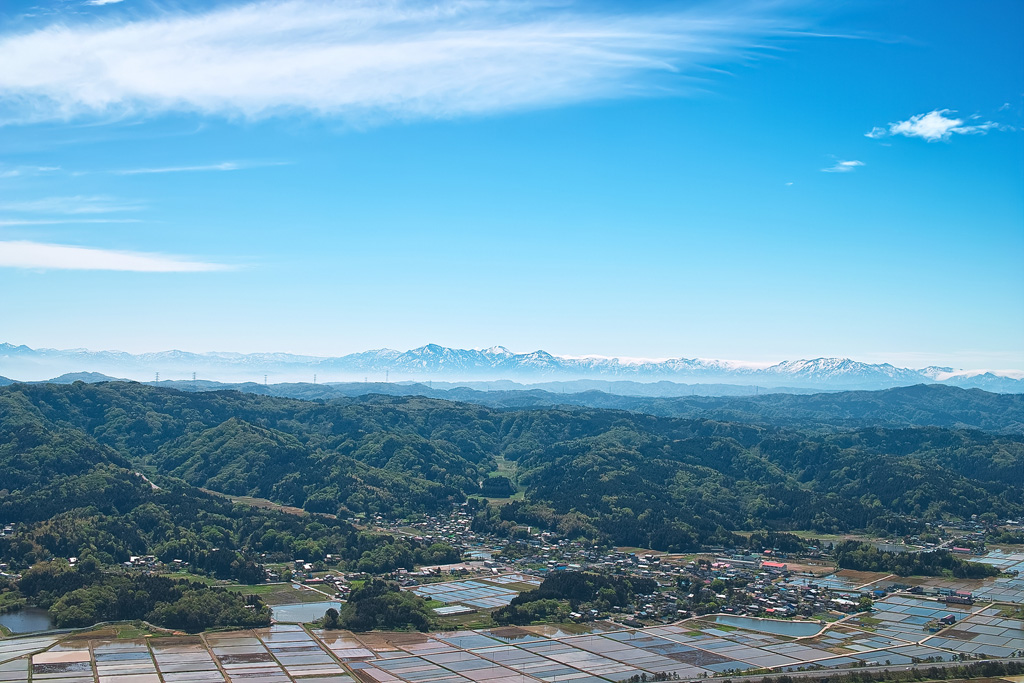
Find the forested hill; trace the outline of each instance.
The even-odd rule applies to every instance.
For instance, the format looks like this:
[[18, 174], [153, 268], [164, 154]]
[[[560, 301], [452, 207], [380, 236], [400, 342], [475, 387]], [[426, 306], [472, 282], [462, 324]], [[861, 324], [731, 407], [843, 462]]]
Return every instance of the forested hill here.
[[[77, 385], [54, 392], [29, 397], [17, 391], [0, 391], [0, 521], [13, 526], [16, 532], [0, 535], [0, 561], [19, 571], [45, 559], [91, 556], [104, 564], [121, 563], [133, 555], [153, 554], [167, 563], [179, 559], [212, 576], [250, 582], [263, 581], [263, 570], [257, 565], [264, 560], [322, 559], [328, 554], [352, 564], [388, 556], [399, 566], [411, 567], [414, 556], [435, 559], [436, 549], [395, 542], [389, 537], [360, 532], [348, 522], [323, 515], [298, 516], [229, 502], [225, 497], [210, 495], [177, 479], [150, 472], [148, 477], [139, 473], [138, 460], [126, 449], [99, 443], [94, 436], [71, 424], [79, 409], [100, 414], [117, 409], [95, 401], [110, 397], [109, 392], [75, 392]], [[124, 431], [149, 429], [136, 422]], [[151, 412], [150, 428], [159, 419]]]
[[1024, 394], [998, 394], [976, 389], [966, 389], [937, 385], [916, 385], [876, 391], [854, 391], [805, 395], [780, 394], [720, 400], [714, 405], [687, 404], [685, 399], [676, 402], [652, 403], [646, 410], [655, 414], [671, 416], [695, 416], [701, 410], [707, 411], [705, 416], [720, 420], [751, 421], [804, 428], [810, 424], [843, 428], [884, 426], [889, 427], [910, 427], [933, 426], [957, 429], [977, 429], [1005, 434], [1024, 434]]
[[[871, 528], [902, 532], [942, 518], [1004, 518], [1024, 515], [1024, 438], [934, 427], [898, 429], [876, 426], [822, 432], [814, 421], [782, 427], [582, 408], [507, 410], [419, 397], [368, 396], [323, 403], [232, 392], [187, 393], [132, 383], [13, 385], [0, 389], [0, 467], [12, 473], [0, 494], [0, 509], [13, 516], [30, 501], [69, 500], [92, 485], [81, 478], [109, 472], [146, 471], [154, 481], [183, 482], [225, 493], [254, 495], [313, 511], [339, 514], [376, 513], [397, 516], [444, 510], [482, 492], [481, 482], [495, 473], [500, 459], [526, 499], [482, 510], [475, 521], [479, 530], [527, 524], [634, 545], [684, 551], [709, 542], [728, 544], [740, 541], [731, 531], [766, 529], [810, 529], [826, 532]], [[159, 496], [140, 478], [119, 477], [139, 489], [124, 496]], [[978, 420], [1000, 421], [979, 408]], [[89, 503], [102, 509], [103, 497]]]
[[358, 397], [373, 393], [397, 396], [420, 396], [480, 404], [495, 408], [516, 409], [572, 406], [633, 411], [668, 417], [699, 418], [780, 426], [829, 430], [879, 426], [894, 427], [934, 426], [958, 429], [977, 429], [1003, 434], [1024, 434], [1024, 394], [1003, 394], [936, 384], [908, 386], [876, 391], [848, 391], [810, 394], [774, 393], [752, 396], [713, 396], [657, 397], [620, 395], [594, 390], [575, 393], [560, 393], [534, 388], [483, 391], [466, 387], [441, 389], [422, 384], [325, 384], [291, 383], [263, 385], [254, 383], [226, 384], [211, 382], [166, 381], [158, 384], [184, 391], [205, 391], [231, 389], [264, 395], [309, 400], [332, 400]]

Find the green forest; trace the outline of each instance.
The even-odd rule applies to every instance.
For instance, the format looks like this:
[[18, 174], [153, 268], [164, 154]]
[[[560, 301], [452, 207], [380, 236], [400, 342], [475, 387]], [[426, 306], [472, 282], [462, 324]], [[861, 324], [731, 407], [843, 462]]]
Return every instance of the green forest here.
[[424, 384], [370, 383], [337, 383], [323, 384], [287, 383], [266, 385], [251, 383], [229, 384], [207, 381], [163, 381], [160, 385], [187, 391], [229, 389], [262, 395], [326, 401], [375, 393], [396, 396], [420, 396], [515, 410], [572, 406], [629, 411], [667, 417], [699, 418], [833, 432], [876, 426], [895, 427], [935, 426], [956, 429], [975, 429], [1011, 435], [1024, 433], [1024, 394], [1005, 394], [940, 385], [917, 385], [887, 389], [813, 393], [764, 393], [752, 396], [715, 396], [653, 397], [628, 395], [629, 389], [617, 390], [613, 387], [597, 390], [580, 387], [559, 393], [536, 388], [479, 390], [467, 387], [440, 389]]
[[[341, 520], [372, 513], [398, 518], [445, 510], [487, 492], [523, 491], [523, 498], [501, 506], [476, 505], [475, 529], [507, 531], [520, 524], [626, 545], [685, 552], [706, 544], [743, 545], [735, 531], [778, 530], [914, 532], [926, 522], [963, 518], [1000, 519], [1024, 515], [1024, 437], [938, 427], [885, 428], [821, 431], [814, 424], [804, 429], [581, 408], [504, 410], [418, 397], [369, 396], [317, 402], [224, 391], [188, 393], [131, 383], [77, 384], [68, 385], [11, 385], [0, 390], [0, 463], [8, 475], [0, 497], [0, 516], [19, 525], [17, 535], [0, 540], [0, 557], [23, 564], [91, 549], [106, 561], [146, 552], [201, 564], [211, 548], [314, 559], [333, 553], [356, 563], [375, 543]], [[256, 496], [323, 515], [301, 518], [264, 511], [242, 514], [229, 503], [197, 491], [198, 487], [227, 494]], [[499, 457], [515, 466], [515, 481], [491, 479]]]
[[900, 576], [922, 575], [927, 576], [935, 576], [948, 575], [956, 578], [977, 579], [1000, 575], [1000, 571], [995, 567], [981, 563], [967, 561], [944, 549], [919, 553], [900, 553], [880, 550], [871, 544], [847, 541], [835, 546], [834, 553], [839, 568], [866, 571], [895, 573]]
[[425, 600], [411, 592], [401, 590], [397, 583], [373, 578], [352, 592], [340, 611], [329, 610], [324, 619], [324, 625], [328, 628], [342, 628], [357, 631], [384, 630], [408, 630], [429, 631], [434, 625], [434, 618]]
[[73, 568], [60, 561], [37, 564], [24, 573], [19, 583], [21, 593], [36, 604], [48, 609], [58, 628], [90, 626], [99, 622], [143, 619], [162, 627], [195, 632], [210, 628], [226, 626], [256, 627], [270, 625], [270, 609], [255, 596], [246, 596], [200, 583], [144, 574], [120, 575], [102, 571], [98, 562], [90, 557]]
[[492, 616], [496, 623], [522, 625], [542, 621], [566, 621], [572, 612], [590, 609], [607, 610], [612, 607], [625, 607], [638, 596], [658, 592], [658, 583], [652, 579], [608, 577], [588, 572], [565, 571], [549, 575], [536, 589], [522, 593], [512, 600], [510, 604], [495, 611]]
[[[427, 398], [373, 395], [327, 401], [308, 401], [226, 391], [193, 393], [122, 382], [16, 385], [0, 388], [0, 518], [13, 529], [0, 537], [0, 560], [25, 576], [18, 586], [0, 586], [0, 609], [14, 609], [28, 601], [48, 607], [59, 624], [76, 625], [98, 620], [144, 618], [158, 625], [193, 630], [219, 625], [265, 623], [265, 606], [199, 583], [140, 577], [120, 569], [131, 556], [152, 555], [164, 563], [182, 562], [195, 575], [244, 583], [263, 582], [266, 563], [329, 560], [341, 570], [376, 573], [460, 560], [460, 551], [450, 546], [362, 530], [352, 523], [373, 515], [397, 519], [447, 511], [465, 502], [474, 530], [513, 537], [525, 526], [601, 543], [683, 552], [713, 546], [756, 548], [801, 543], [786, 531], [918, 533], [929, 523], [972, 517], [991, 522], [1024, 515], [1024, 436], [934, 426], [830, 428], [674, 417], [589, 408], [499, 409]], [[340, 612], [337, 623], [378, 628], [371, 606], [392, 605], [402, 628], [427, 628], [431, 621], [421, 602], [374, 583]], [[973, 576], [977, 569], [939, 552], [911, 559], [846, 546], [839, 551], [842, 567]], [[621, 586], [597, 586], [598, 597], [579, 597], [546, 585], [513, 605], [501, 618], [512, 624], [589, 602], [613, 605], [624, 600]], [[306, 511], [303, 516], [231, 502], [226, 495], [258, 497]]]

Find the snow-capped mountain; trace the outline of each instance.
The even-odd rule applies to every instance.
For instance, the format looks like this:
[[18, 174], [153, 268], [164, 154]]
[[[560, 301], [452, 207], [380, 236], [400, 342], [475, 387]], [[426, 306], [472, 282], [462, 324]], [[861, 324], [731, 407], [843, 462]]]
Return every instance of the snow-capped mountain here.
[[641, 382], [666, 381], [825, 389], [877, 389], [925, 383], [940, 383], [1003, 392], [1024, 393], [1024, 372], [960, 371], [947, 367], [901, 368], [888, 364], [869, 364], [845, 358], [822, 358], [785, 361], [772, 365], [688, 358], [646, 360], [593, 357], [559, 357], [541, 350], [518, 354], [502, 346], [480, 349], [457, 349], [430, 344], [403, 352], [391, 349], [377, 349], [333, 358], [275, 353], [192, 353], [178, 350], [140, 354], [110, 351], [35, 349], [0, 342], [0, 375], [17, 379], [42, 380], [67, 373], [92, 372], [149, 381], [159, 372], [162, 379], [189, 379], [194, 372], [198, 378], [228, 381], [275, 381], [312, 381], [315, 374], [320, 382], [362, 380], [487, 380], [503, 379], [525, 381], [584, 379], [617, 379]]
[[928, 378], [919, 371], [895, 367], [889, 364], [868, 364], [845, 358], [820, 358], [811, 360], [784, 361], [763, 370], [762, 374], [783, 377], [804, 379], [813, 382], [844, 382], [852, 378], [862, 381], [873, 381], [883, 385], [899, 385], [919, 383]]

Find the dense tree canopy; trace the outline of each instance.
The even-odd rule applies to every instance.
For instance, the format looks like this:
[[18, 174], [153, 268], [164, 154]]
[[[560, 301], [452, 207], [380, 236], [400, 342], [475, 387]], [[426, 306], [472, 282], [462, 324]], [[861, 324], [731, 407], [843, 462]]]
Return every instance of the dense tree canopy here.
[[373, 578], [352, 592], [347, 602], [343, 605], [335, 622], [339, 627], [357, 631], [382, 630], [414, 630], [429, 631], [433, 624], [432, 614], [425, 601], [410, 591], [402, 591], [396, 583]]
[[835, 546], [835, 557], [840, 568], [867, 571], [890, 572], [903, 576], [919, 575], [936, 576], [947, 574], [957, 578], [976, 579], [999, 575], [1000, 571], [995, 567], [981, 563], [967, 561], [946, 550], [916, 553], [911, 552], [901, 553], [880, 550], [872, 544], [847, 541]]
[[593, 608], [607, 610], [612, 607], [626, 607], [638, 596], [658, 592], [657, 582], [651, 579], [616, 577], [609, 577], [589, 572], [560, 571], [549, 575], [538, 588], [522, 593], [512, 600], [509, 605], [494, 612], [493, 617], [498, 624], [529, 624], [536, 621], [565, 620], [572, 611]]
[[198, 583], [145, 574], [123, 575], [99, 571], [99, 563], [84, 561], [74, 569], [61, 562], [40, 563], [26, 572], [19, 583], [21, 592], [40, 606], [47, 607], [57, 627], [82, 627], [105, 621], [144, 619], [163, 627], [192, 631], [221, 626], [264, 626], [270, 624], [270, 610], [255, 596], [244, 597], [236, 593]]
[[[286, 519], [278, 513], [239, 514], [228, 502], [202, 494], [182, 483], [236, 495], [253, 495], [331, 515], [382, 514], [394, 517], [444, 511], [474, 495], [501, 497], [520, 489], [524, 499], [482, 510], [474, 521], [475, 529], [510, 531], [522, 524], [627, 545], [690, 551], [704, 544], [745, 545], [748, 541], [732, 532], [810, 529], [825, 533], [864, 529], [887, 533], [919, 531], [925, 522], [987, 514], [1002, 519], [1024, 515], [1024, 438], [940, 427], [823, 429], [814, 420], [802, 424], [796, 408], [787, 427], [587, 409], [502, 410], [419, 397], [368, 396], [325, 403], [229, 392], [187, 393], [113, 381], [105, 384], [16, 385], [0, 388], [0, 464], [8, 475], [0, 495], [0, 514], [26, 528], [0, 543], [0, 556], [33, 560], [92, 550], [106, 562], [146, 551], [202, 565], [217, 560], [207, 571], [220, 575], [234, 563], [237, 577], [252, 573], [249, 561], [263, 554], [315, 559], [331, 554], [376, 570], [431, 561], [412, 546], [387, 548], [328, 516]], [[923, 410], [932, 393], [923, 389], [904, 402], [905, 410]], [[226, 564], [208, 555], [215, 547], [240, 553]], [[879, 411], [876, 393], [869, 392], [863, 415]], [[932, 411], [951, 408], [943, 392]], [[498, 462], [511, 466], [497, 475]]]

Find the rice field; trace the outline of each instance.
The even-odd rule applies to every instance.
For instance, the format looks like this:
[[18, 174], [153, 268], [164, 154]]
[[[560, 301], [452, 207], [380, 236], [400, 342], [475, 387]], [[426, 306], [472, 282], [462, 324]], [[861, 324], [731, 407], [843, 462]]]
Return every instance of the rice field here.
[[[894, 595], [878, 602], [871, 616], [852, 616], [810, 637], [797, 638], [736, 628], [726, 631], [709, 619], [641, 629], [625, 629], [609, 622], [563, 626], [508, 627], [435, 633], [369, 633], [311, 630], [298, 625], [281, 624], [263, 629], [210, 633], [194, 636], [128, 639], [40, 636], [0, 640], [0, 683], [47, 681], [53, 683], [470, 683], [614, 683], [639, 675], [667, 674], [688, 680], [766, 669], [781, 671], [812, 667], [840, 667], [881, 664], [902, 665], [921, 660], [949, 661], [964, 654], [1004, 657], [1024, 648], [1024, 621], [1005, 617], [998, 606], [951, 606], [907, 595]], [[957, 623], [936, 629], [937, 619], [952, 614]]]

